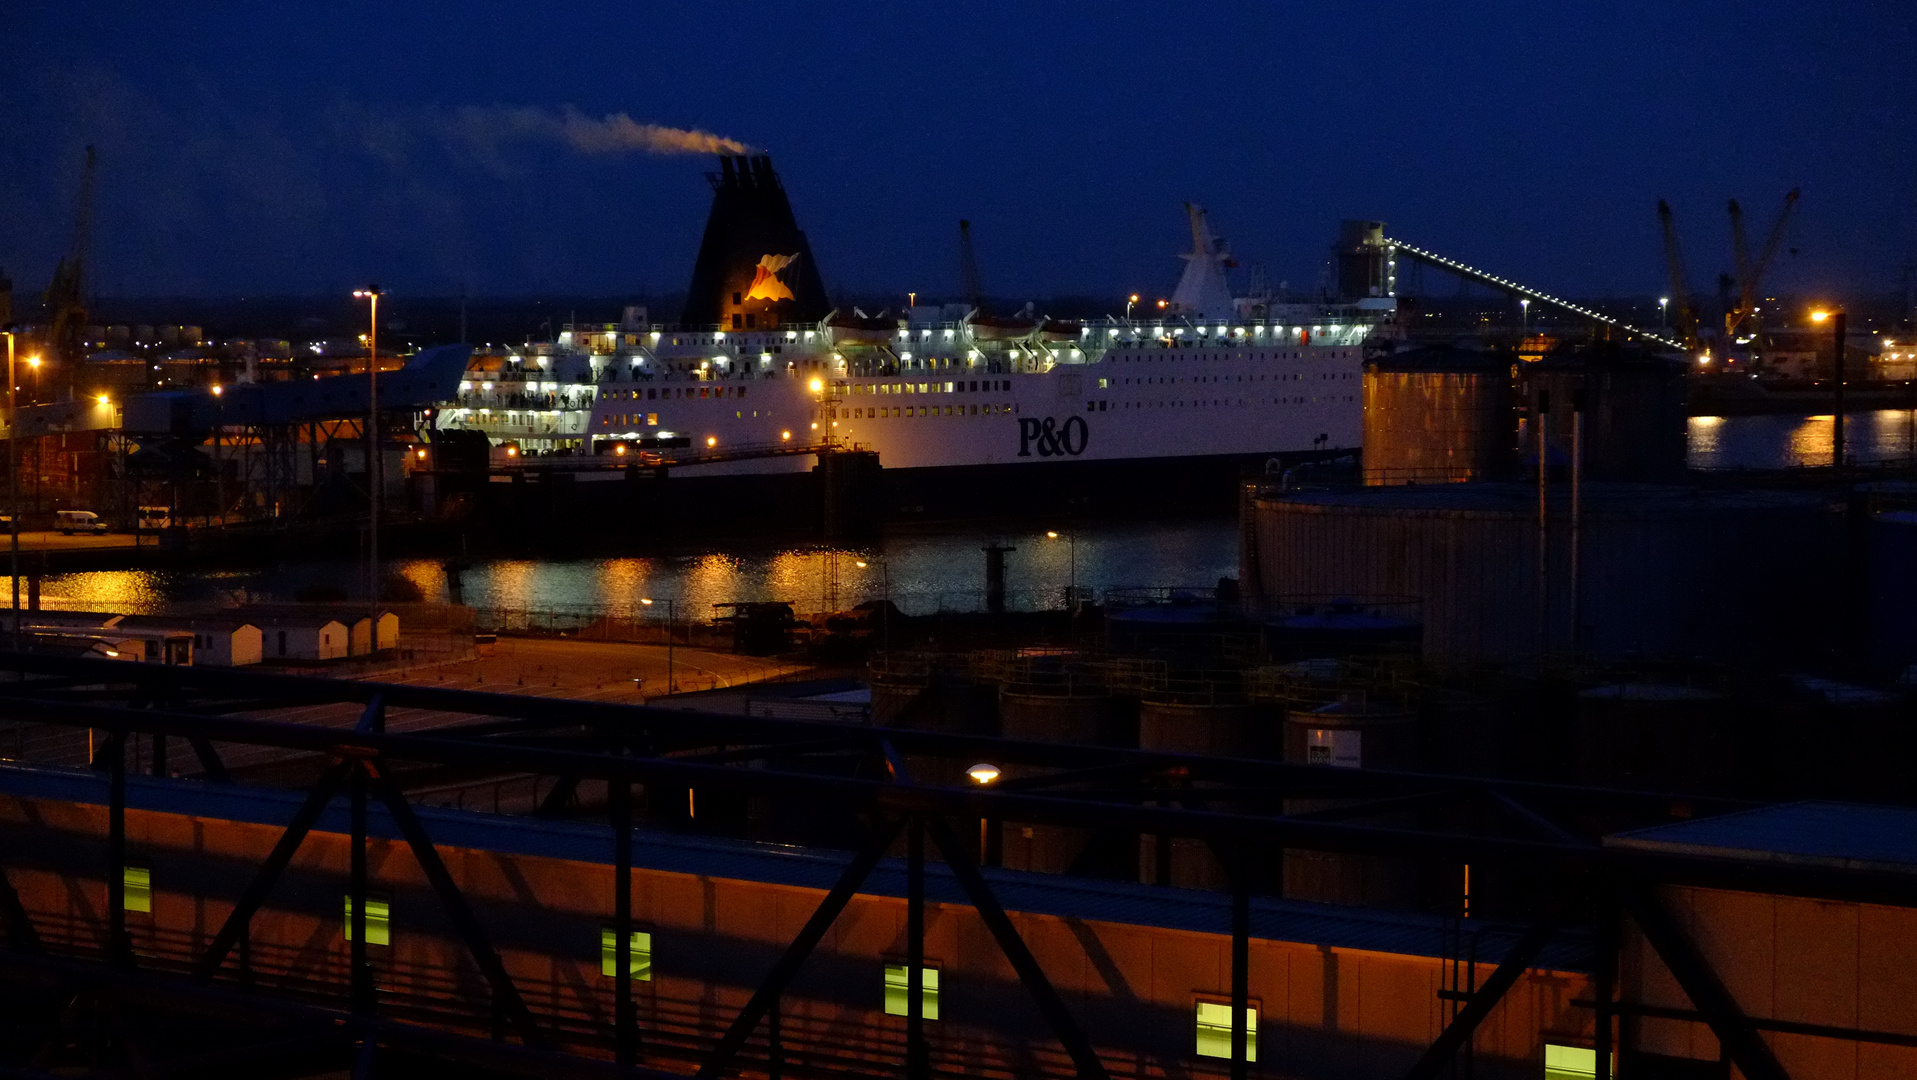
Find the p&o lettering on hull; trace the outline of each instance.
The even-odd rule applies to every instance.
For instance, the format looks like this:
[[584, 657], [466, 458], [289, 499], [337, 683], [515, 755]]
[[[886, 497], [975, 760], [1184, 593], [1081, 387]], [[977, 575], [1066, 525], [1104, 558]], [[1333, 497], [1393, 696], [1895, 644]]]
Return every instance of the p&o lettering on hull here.
[[1064, 456], [1077, 456], [1083, 453], [1089, 441], [1089, 427], [1081, 416], [1071, 416], [1061, 425], [1052, 416], [1041, 419], [1028, 417], [1018, 420], [1020, 442], [1019, 457], [1032, 457], [1034, 452], [1041, 457]]

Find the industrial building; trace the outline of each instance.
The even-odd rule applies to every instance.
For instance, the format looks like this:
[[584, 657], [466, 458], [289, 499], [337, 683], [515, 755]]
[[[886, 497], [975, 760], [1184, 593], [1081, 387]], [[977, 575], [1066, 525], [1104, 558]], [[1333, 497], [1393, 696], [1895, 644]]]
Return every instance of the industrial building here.
[[[1720, 798], [1409, 773], [1330, 755], [1316, 764], [654, 710], [405, 686], [15, 655], [26, 680], [0, 702], [17, 756], [0, 769], [0, 957], [17, 1026], [0, 1030], [0, 1062], [76, 1075], [242, 1075], [461, 1069], [461, 1075], [1277, 1076], [1846, 1078], [1907, 1073], [1917, 1050], [1917, 1013], [1902, 1006], [1917, 944], [1908, 811], [1823, 803], [1759, 806]], [[1207, 854], [1218, 870], [1209, 887], [1176, 887], [1140, 865], [1113, 875], [1010, 868], [1018, 840], [1061, 832]], [[1330, 865], [1368, 863], [1442, 885], [1434, 901], [1311, 902], [1282, 896], [1303, 855]]]

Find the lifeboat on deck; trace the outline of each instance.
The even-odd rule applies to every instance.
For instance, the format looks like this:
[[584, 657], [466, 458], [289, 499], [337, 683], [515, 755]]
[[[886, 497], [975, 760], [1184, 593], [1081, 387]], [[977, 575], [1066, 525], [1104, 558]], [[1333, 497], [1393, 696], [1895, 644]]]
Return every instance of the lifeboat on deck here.
[[1046, 319], [1039, 328], [1039, 333], [1042, 339], [1049, 342], [1077, 341], [1082, 337], [1083, 324], [1077, 321]]
[[850, 315], [833, 312], [823, 320], [823, 325], [834, 344], [879, 344], [892, 341], [902, 327], [900, 320], [883, 316], [875, 318], [866, 316], [856, 308]]
[[1039, 328], [1039, 319], [1022, 316], [996, 316], [979, 313], [969, 317], [966, 323], [974, 340], [992, 341], [1001, 340], [1016, 340], [1026, 338]]

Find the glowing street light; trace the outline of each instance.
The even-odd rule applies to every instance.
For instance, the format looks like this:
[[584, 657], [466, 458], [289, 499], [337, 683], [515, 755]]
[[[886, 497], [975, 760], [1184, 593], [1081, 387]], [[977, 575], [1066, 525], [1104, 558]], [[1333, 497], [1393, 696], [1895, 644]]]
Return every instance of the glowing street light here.
[[1131, 293], [1128, 298], [1126, 312], [1126, 318], [1128, 322], [1131, 320], [1133, 306], [1139, 302], [1140, 298], [1138, 293]]
[[1660, 311], [1660, 330], [1668, 330], [1668, 323], [1667, 316], [1670, 297], [1660, 297], [1659, 301]]
[[978, 763], [968, 768], [966, 774], [970, 779], [981, 786], [988, 786], [1000, 778], [1002, 774], [1000, 768], [990, 763]]
[[375, 628], [373, 647], [376, 652], [379, 592], [378, 533], [380, 502], [377, 379], [377, 309], [383, 290], [376, 284], [353, 291], [354, 299], [367, 299], [370, 303], [368, 347], [369, 406], [366, 435], [369, 496], [368, 599]]
[[1069, 532], [1065, 533], [1049, 529], [1046, 534], [1047, 538], [1055, 540], [1062, 537], [1068, 541], [1070, 577], [1067, 593], [1068, 602], [1074, 621], [1079, 607], [1076, 585], [1076, 568], [1075, 535]]
[[9, 481], [9, 522], [12, 589], [12, 645], [15, 651], [20, 649], [21, 617], [19, 546], [18, 475], [16, 455], [17, 409], [15, 366], [15, 327], [9, 323], [4, 329], [7, 345], [7, 461]]
[[1813, 323], [1831, 323], [1833, 339], [1833, 411], [1834, 415], [1832, 455], [1832, 467], [1841, 469], [1845, 463], [1845, 430], [1844, 371], [1847, 324], [1847, 313], [1840, 308], [1835, 310], [1819, 309], [1810, 313]]

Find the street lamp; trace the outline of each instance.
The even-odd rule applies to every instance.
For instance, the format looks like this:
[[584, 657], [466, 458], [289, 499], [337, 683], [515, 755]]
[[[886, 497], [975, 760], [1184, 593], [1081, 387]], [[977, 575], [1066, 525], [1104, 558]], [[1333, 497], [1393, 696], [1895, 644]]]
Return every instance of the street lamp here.
[[1128, 298], [1126, 312], [1126, 318], [1128, 323], [1130, 321], [1133, 307], [1139, 302], [1140, 298], [1138, 293], [1131, 293]]
[[[668, 608], [667, 621], [668, 672], [667, 695], [677, 692], [674, 681], [673, 655], [673, 641], [675, 606], [675, 601], [671, 599], [666, 599], [662, 601]], [[652, 598], [641, 598], [642, 605], [653, 606], [656, 601]]]
[[1078, 607], [1078, 598], [1076, 590], [1076, 570], [1075, 535], [1070, 533], [1062, 534], [1058, 531], [1048, 531], [1046, 535], [1048, 539], [1059, 539], [1062, 535], [1068, 542], [1070, 577], [1067, 593], [1068, 603], [1072, 615], [1075, 620]]
[[1834, 348], [1833, 379], [1833, 408], [1834, 416], [1832, 465], [1841, 469], [1845, 463], [1845, 444], [1844, 369], [1847, 321], [1847, 314], [1841, 308], [1833, 311], [1823, 310], [1814, 311], [1811, 316], [1813, 323], [1831, 322]]
[[374, 623], [374, 643], [376, 647], [379, 594], [378, 534], [380, 495], [378, 451], [377, 350], [377, 307], [384, 290], [375, 284], [353, 291], [353, 298], [370, 300], [368, 347], [369, 404], [367, 433], [367, 473], [369, 488], [369, 602]]
[[1660, 311], [1660, 330], [1668, 330], [1668, 323], [1667, 316], [1670, 297], [1660, 297], [1659, 301]]
[[[966, 771], [966, 776], [981, 788], [988, 787], [1000, 778], [1001, 772], [1000, 768], [990, 763], [982, 762], [971, 766]], [[984, 865], [990, 860], [989, 845], [990, 817], [980, 817], [979, 822], [979, 864]]]
[[[223, 386], [216, 383], [210, 388], [216, 403], [216, 423], [213, 435], [213, 461], [215, 469], [216, 504], [222, 513], [222, 528], [225, 524], [224, 515], [225, 505], [224, 494], [223, 469], [221, 460], [223, 425]], [[377, 635], [375, 623], [375, 645]]]
[[19, 539], [17, 446], [17, 409], [15, 371], [15, 328], [9, 324], [4, 330], [7, 342], [7, 465], [8, 469], [10, 554], [12, 586], [12, 624], [13, 648], [17, 652], [21, 645], [21, 617]]
[[1521, 314], [1521, 332], [1528, 332], [1528, 308], [1531, 301], [1528, 298], [1520, 300]]

